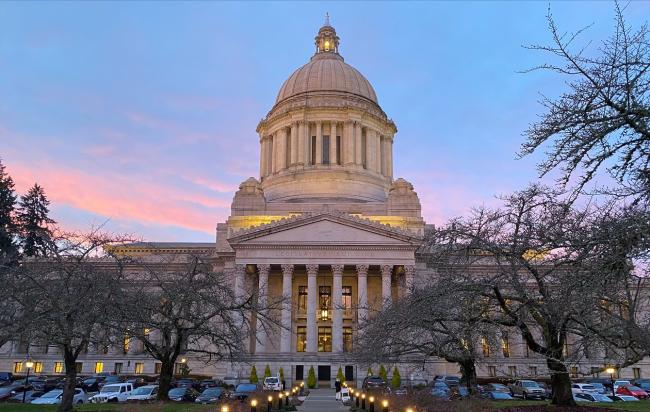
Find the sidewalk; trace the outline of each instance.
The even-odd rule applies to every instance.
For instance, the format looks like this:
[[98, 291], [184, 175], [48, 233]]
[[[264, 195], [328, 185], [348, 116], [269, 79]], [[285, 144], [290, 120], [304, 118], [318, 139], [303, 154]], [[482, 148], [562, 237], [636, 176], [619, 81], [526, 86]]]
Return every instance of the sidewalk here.
[[334, 389], [310, 389], [310, 394], [302, 405], [298, 407], [298, 411], [321, 412], [340, 412], [349, 411], [349, 408], [344, 407], [341, 402], [335, 399], [335, 393]]

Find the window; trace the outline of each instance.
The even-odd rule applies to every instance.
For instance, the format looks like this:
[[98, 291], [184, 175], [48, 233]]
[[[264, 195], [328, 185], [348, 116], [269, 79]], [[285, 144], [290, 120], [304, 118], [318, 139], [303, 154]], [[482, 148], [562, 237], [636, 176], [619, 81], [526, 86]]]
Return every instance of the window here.
[[578, 367], [573, 366], [570, 370], [570, 376], [573, 378], [577, 378], [578, 376]]
[[501, 343], [503, 356], [506, 358], [510, 358], [510, 348], [509, 344], [508, 335], [506, 332], [502, 332], [502, 336]]
[[297, 332], [296, 351], [299, 352], [305, 352], [306, 350], [306, 327], [304, 326], [298, 326], [297, 328]]
[[537, 366], [529, 366], [529, 375], [533, 377], [536, 377], [538, 374], [538, 370]]
[[135, 365], [135, 374], [143, 374], [144, 372], [144, 363], [140, 362], [136, 362]]
[[531, 356], [530, 349], [527, 343], [525, 342], [524, 341], [525, 351], [525, 356], [528, 358], [532, 357]]
[[599, 377], [601, 368], [599, 367], [593, 367], [592, 365], [591, 369], [591, 373], [592, 377]]
[[341, 136], [336, 136], [336, 159], [332, 159], [334, 164], [340, 165], [341, 163]]
[[329, 319], [329, 313], [331, 301], [331, 286], [319, 286], [319, 317], [321, 320], [325, 320]]
[[13, 373], [21, 373], [23, 369], [23, 362], [14, 362], [13, 365]]
[[517, 375], [517, 367], [515, 366], [508, 366], [508, 372], [511, 377], [516, 377]]
[[34, 366], [33, 371], [35, 373], [42, 373], [43, 369], [43, 362], [34, 362]]
[[126, 335], [124, 336], [123, 345], [123, 353], [126, 354], [128, 353], [130, 346], [131, 339], [130, 336]]
[[143, 334], [145, 339], [148, 339], [150, 334], [150, 329], [148, 328], [144, 328], [143, 330]]
[[117, 374], [121, 374], [122, 372], [123, 367], [123, 363], [121, 362], [116, 362], [114, 365], [114, 373]]
[[353, 349], [353, 341], [352, 339], [353, 335], [352, 328], [348, 327], [344, 327], [343, 330], [343, 351], [346, 352], [351, 353]]
[[332, 344], [331, 327], [318, 327], [318, 352], [332, 352]]
[[352, 312], [352, 287], [350, 286], [343, 286], [342, 289], [342, 299], [343, 311], [345, 316], [351, 316]]
[[311, 139], [311, 147], [310, 154], [311, 152], [310, 164], [313, 165], [316, 163], [316, 136], [312, 136]]
[[63, 373], [63, 362], [55, 362], [53, 372], [57, 374], [59, 374]]
[[83, 362], [75, 362], [75, 367], [76, 373], [82, 373], [83, 367]]
[[322, 139], [322, 163], [325, 164], [330, 164], [330, 158], [329, 154], [330, 150], [330, 136], [323, 136]]
[[362, 130], [361, 141], [361, 159], [363, 167], [363, 168], [367, 168], [367, 156], [366, 135]]
[[298, 311], [301, 313], [306, 313], [307, 301], [307, 286], [299, 286], [298, 295]]
[[633, 375], [634, 379], [640, 379], [641, 377], [641, 369], [637, 367], [633, 368], [632, 367]]
[[565, 341], [563, 347], [563, 355], [564, 357], [568, 357], [570, 353], [569, 351], [569, 347], [568, 342]]
[[162, 365], [161, 363], [157, 362], [154, 365], [154, 372], [157, 376], [158, 375], [161, 373]]
[[96, 374], [102, 373], [103, 371], [103, 366], [104, 366], [103, 362], [95, 362], [95, 366], [94, 371]]
[[494, 366], [488, 366], [488, 375], [491, 377], [496, 377], [497, 375], [496, 371], [496, 367]]
[[482, 339], [481, 337], [481, 343], [483, 355], [485, 357], [490, 357], [490, 347], [487, 338], [483, 337]]

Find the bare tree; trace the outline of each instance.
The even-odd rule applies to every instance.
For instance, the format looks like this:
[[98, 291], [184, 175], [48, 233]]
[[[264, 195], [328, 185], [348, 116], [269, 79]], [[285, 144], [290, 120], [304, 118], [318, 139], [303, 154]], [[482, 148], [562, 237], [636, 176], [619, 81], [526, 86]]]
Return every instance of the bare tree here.
[[[485, 312], [487, 322], [517, 329], [530, 350], [545, 357], [551, 376], [554, 405], [574, 405], [567, 366], [570, 360], [565, 350], [570, 338], [578, 346], [583, 338], [608, 343], [602, 340], [604, 324], [590, 321], [603, 305], [603, 298], [624, 289], [622, 285], [630, 279], [629, 270], [612, 271], [604, 263], [604, 256], [612, 250], [609, 246], [615, 237], [604, 223], [610, 221], [615, 209], [612, 205], [595, 208], [592, 204], [582, 208], [574, 207], [557, 192], [540, 186], [534, 186], [504, 198], [504, 207], [492, 210], [484, 207], [475, 209], [471, 217], [455, 220], [428, 238], [432, 264], [436, 266], [438, 277], [457, 283], [459, 292], [484, 301], [488, 308]], [[624, 366], [637, 361], [647, 352], [635, 345], [634, 350], [618, 354], [628, 357], [617, 362]], [[616, 231], [648, 232], [647, 220], [645, 225], [636, 228], [620, 224]], [[617, 261], [630, 259], [622, 248]]]
[[190, 354], [208, 363], [223, 360], [238, 360], [244, 355], [248, 326], [246, 322], [251, 312], [257, 312], [258, 322], [264, 321], [263, 309], [254, 305], [250, 296], [237, 299], [232, 288], [233, 280], [223, 273], [212, 271], [210, 256], [194, 255], [173, 255], [156, 254], [133, 260], [129, 263], [129, 281], [124, 286], [119, 304], [122, 332], [142, 342], [145, 351], [161, 363], [158, 398], [162, 400], [168, 399], [168, 394], [176, 363], [181, 355]]
[[394, 362], [402, 360], [418, 362], [437, 357], [459, 365], [462, 377], [470, 392], [474, 390], [476, 383], [476, 363], [484, 358], [482, 343], [494, 343], [498, 328], [483, 317], [484, 308], [481, 300], [467, 294], [459, 294], [456, 282], [433, 278], [426, 284], [415, 289], [407, 296], [372, 317], [363, 325], [355, 351], [355, 355], [359, 360], [369, 362]]
[[566, 185], [574, 173], [581, 173], [576, 189], [576, 193], [582, 190], [600, 169], [607, 169], [621, 186], [606, 191], [622, 196], [631, 196], [638, 202], [650, 202], [650, 43], [648, 26], [644, 23], [636, 32], [627, 25], [621, 8], [617, 2], [614, 34], [602, 43], [596, 53], [591, 53], [587, 47], [577, 47], [575, 43], [584, 29], [571, 34], [561, 33], [550, 12], [547, 17], [549, 30], [552, 36], [552, 44], [529, 46], [530, 49], [546, 52], [558, 61], [541, 65], [531, 70], [544, 69], [566, 76], [569, 90], [556, 99], [544, 97], [541, 102], [547, 110], [536, 123], [532, 124], [525, 133], [527, 139], [521, 150], [521, 155], [528, 155], [552, 142], [552, 146], [547, 149], [547, 159], [537, 166], [543, 175], [560, 166], [563, 171], [561, 182]]
[[57, 347], [62, 353], [65, 366], [66, 380], [59, 411], [71, 411], [76, 381], [76, 361], [79, 355], [85, 351], [98, 332], [105, 329], [111, 317], [112, 310], [115, 306], [121, 279], [121, 266], [118, 259], [105, 252], [104, 247], [129, 240], [125, 237], [117, 236], [104, 233], [98, 229], [85, 233], [56, 233], [53, 242], [48, 244], [47, 258], [32, 258], [24, 261], [10, 273], [13, 284], [14, 298], [30, 315], [30, 323], [22, 323], [22, 332], [27, 334], [36, 342], [40, 342]]

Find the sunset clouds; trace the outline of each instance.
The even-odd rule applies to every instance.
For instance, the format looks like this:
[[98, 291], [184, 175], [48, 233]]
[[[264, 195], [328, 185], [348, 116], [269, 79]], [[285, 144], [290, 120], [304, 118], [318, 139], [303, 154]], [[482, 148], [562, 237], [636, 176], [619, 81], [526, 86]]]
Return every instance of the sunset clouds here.
[[[536, 178], [535, 157], [516, 160], [522, 132], [540, 111], [539, 94], [558, 95], [564, 86], [545, 73], [521, 74], [522, 70], [539, 64], [542, 58], [520, 45], [546, 42], [546, 3], [251, 3], [218, 2], [178, 3], [115, 2], [55, 3], [5, 2], [0, 9], [0, 155], [22, 194], [34, 181], [43, 186], [52, 203], [53, 217], [63, 225], [80, 227], [108, 220], [109, 228], [155, 240], [212, 241], [216, 223], [227, 218], [234, 190], [249, 176], [258, 177], [259, 163], [257, 124], [272, 107], [282, 82], [313, 54], [313, 38], [327, 10], [341, 38], [341, 52], [346, 61], [361, 71], [375, 87], [381, 106], [399, 127], [395, 140], [395, 174], [412, 182], [421, 198], [425, 220], [436, 223], [467, 212], [471, 206], [495, 201], [493, 196], [519, 188]], [[570, 31], [594, 23], [584, 39], [601, 39], [611, 31], [612, 3], [561, 3], [550, 4], [559, 23]], [[631, 25], [650, 13], [649, 2], [628, 5]]]

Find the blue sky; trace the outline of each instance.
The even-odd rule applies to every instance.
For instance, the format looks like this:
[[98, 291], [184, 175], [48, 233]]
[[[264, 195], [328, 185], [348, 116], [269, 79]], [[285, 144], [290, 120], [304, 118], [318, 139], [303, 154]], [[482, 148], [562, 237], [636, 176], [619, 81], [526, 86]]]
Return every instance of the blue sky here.
[[[564, 90], [564, 80], [548, 72], [520, 73], [550, 59], [521, 45], [550, 42], [546, 24], [547, 2], [177, 2], [92, 2], [0, 2], [0, 155], [22, 191], [36, 181], [44, 186], [52, 201], [52, 216], [66, 227], [81, 229], [107, 221], [110, 229], [156, 240], [213, 241], [215, 224], [228, 216], [231, 197], [241, 181], [258, 174], [258, 138], [254, 129], [273, 104], [282, 82], [314, 53], [313, 39], [327, 11], [341, 39], [340, 51], [346, 61], [361, 71], [375, 88], [382, 108], [396, 122], [395, 174], [412, 182], [420, 195], [426, 220], [435, 224], [467, 212], [470, 206], [493, 202], [494, 195], [518, 189], [537, 179], [535, 164], [543, 154], [516, 160], [524, 129], [541, 113], [540, 93], [555, 97]], [[578, 44], [593, 41], [590, 52], [613, 31], [613, 2], [550, 2], [551, 10], [562, 30], [572, 31], [592, 24]], [[629, 24], [639, 26], [650, 14], [649, 2], [633, 2], [626, 7]]]

